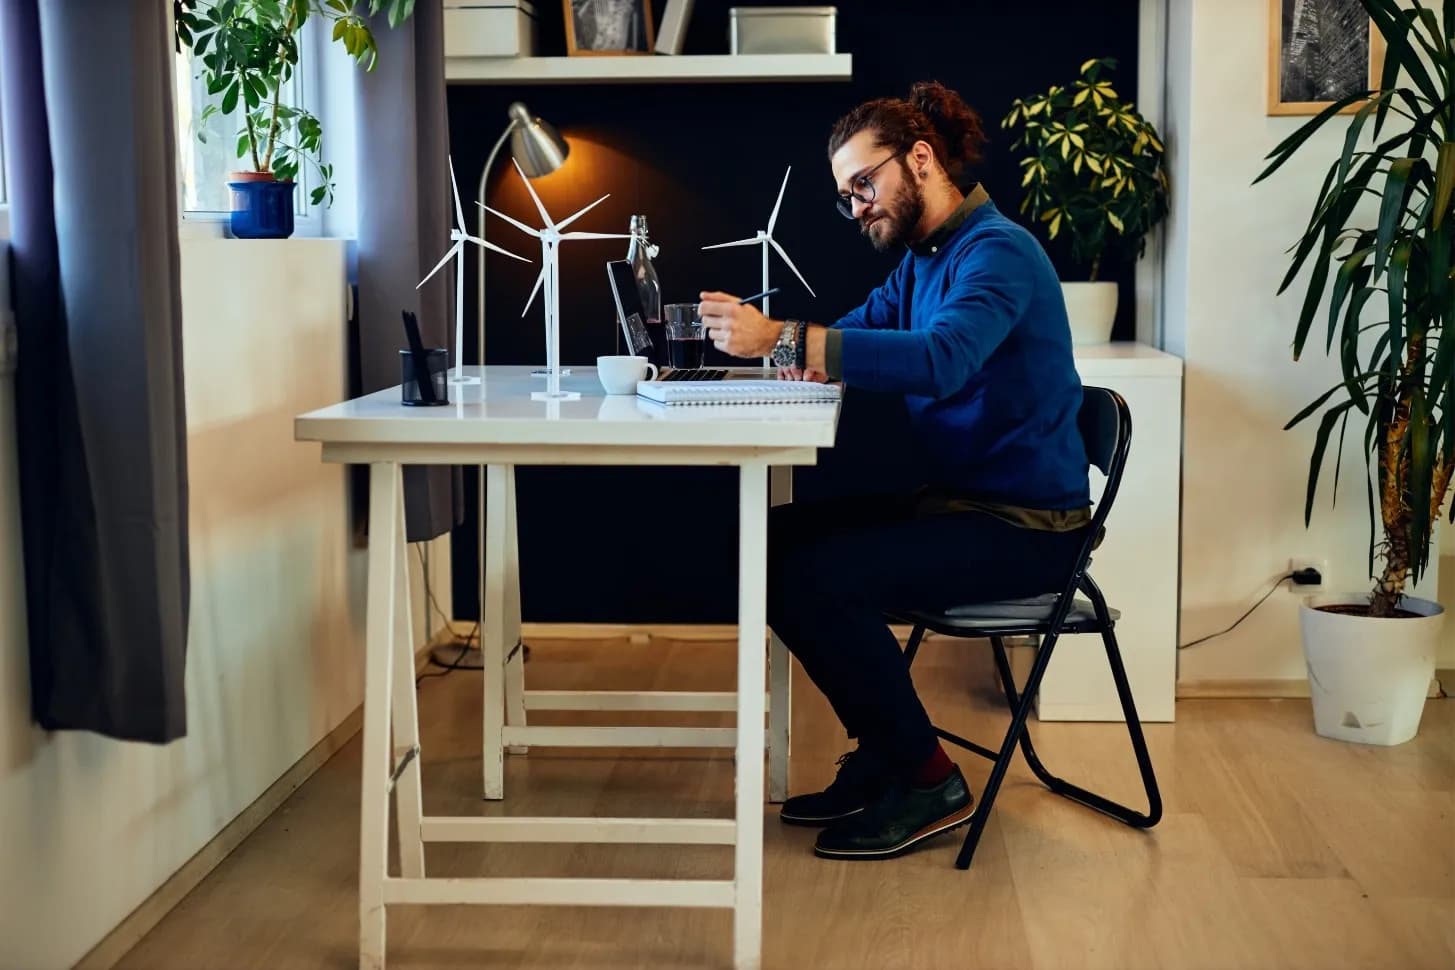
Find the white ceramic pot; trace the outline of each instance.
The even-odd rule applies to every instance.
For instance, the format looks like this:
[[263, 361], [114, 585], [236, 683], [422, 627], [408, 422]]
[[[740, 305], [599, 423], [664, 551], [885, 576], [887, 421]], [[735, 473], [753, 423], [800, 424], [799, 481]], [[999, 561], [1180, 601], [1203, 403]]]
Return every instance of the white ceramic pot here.
[[1116, 282], [1065, 282], [1061, 283], [1072, 334], [1073, 343], [1077, 345], [1102, 344], [1109, 342], [1116, 314], [1118, 302], [1118, 288]]
[[1368, 605], [1369, 594], [1344, 594], [1309, 597], [1300, 609], [1301, 638], [1309, 677], [1316, 733], [1324, 737], [1374, 745], [1398, 745], [1412, 738], [1417, 732], [1435, 666], [1436, 647], [1444, 619], [1442, 607], [1434, 602], [1406, 596], [1400, 607], [1419, 616], [1411, 618], [1375, 618], [1326, 612], [1317, 607], [1332, 605]]

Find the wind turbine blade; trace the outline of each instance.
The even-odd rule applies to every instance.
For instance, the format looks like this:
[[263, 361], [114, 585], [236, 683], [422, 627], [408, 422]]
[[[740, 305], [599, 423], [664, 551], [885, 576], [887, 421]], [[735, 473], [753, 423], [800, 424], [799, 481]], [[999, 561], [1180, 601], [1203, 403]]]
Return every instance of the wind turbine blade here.
[[769, 237], [768, 241], [783, 259], [803, 284], [816, 299], [816, 295], [780, 244], [775, 240]]
[[546, 227], [554, 228], [555, 224], [552, 221], [543, 204], [517, 160], [511, 159], [521, 177]]
[[416, 289], [418, 289], [442, 268], [449, 260], [455, 256], [462, 244], [458, 242], [451, 246], [445, 255], [427, 275], [417, 284]]
[[539, 238], [540, 231], [482, 203], [476, 203], [488, 212], [501, 218], [526, 233]]
[[701, 248], [704, 250], [753, 245], [757, 245], [760, 241], [757, 237], [718, 244], [709, 245]]
[[521, 315], [523, 317], [528, 313], [531, 306], [536, 295], [540, 290], [547, 271], [547, 267], [543, 265], [541, 270], [537, 277], [530, 295]]
[[457, 222], [456, 223], [457, 228], [463, 232], [465, 229], [465, 222], [452, 161], [452, 157], [447, 156], [449, 163], [453, 203]]
[[561, 222], [557, 224], [556, 229], [564, 229], [581, 216], [609, 197], [609, 194], [603, 196], [597, 200]]
[[597, 232], [578, 232], [563, 233], [560, 238], [564, 240], [573, 239], [628, 239], [633, 238], [629, 235], [625, 234], [595, 233]]
[[767, 228], [767, 234], [771, 236], [777, 220], [791, 170], [791, 165], [786, 172], [783, 182], [780, 188], [780, 192], [769, 220]]
[[467, 234], [463, 238], [479, 246], [523, 262], [530, 262], [527, 259], [502, 248], [481, 238]]

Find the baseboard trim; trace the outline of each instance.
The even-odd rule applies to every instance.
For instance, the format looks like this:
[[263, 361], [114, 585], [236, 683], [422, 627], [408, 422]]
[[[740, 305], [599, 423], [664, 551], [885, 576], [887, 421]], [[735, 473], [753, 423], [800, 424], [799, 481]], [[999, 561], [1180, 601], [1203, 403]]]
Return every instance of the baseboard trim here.
[[[1210, 680], [1182, 682], [1177, 685], [1176, 695], [1178, 700], [1221, 699], [1306, 699], [1312, 695], [1307, 678], [1292, 679]], [[1442, 688], [1441, 672], [1445, 675], [1444, 684], [1455, 684], [1455, 671], [1437, 672], [1437, 677], [1431, 682], [1426, 698], [1438, 698], [1446, 695]]]
[[[361, 704], [286, 771], [262, 794], [189, 859], [75, 965], [75, 970], [110, 970], [146, 936], [152, 929], [324, 764], [356, 735], [362, 726], [362, 708]], [[439, 632], [415, 654], [416, 676], [429, 662], [430, 652], [435, 646], [451, 642], [455, 635], [448, 629]]]
[[[601, 624], [579, 623], [522, 623], [521, 634], [523, 640], [535, 639], [567, 641], [626, 639], [637, 645], [644, 645], [654, 639], [684, 642], [721, 642], [735, 640], [739, 634], [736, 624]], [[891, 629], [902, 642], [906, 642], [912, 630], [909, 626], [892, 625]], [[463, 635], [473, 628], [473, 623], [458, 623], [454, 624], [457, 633]]]

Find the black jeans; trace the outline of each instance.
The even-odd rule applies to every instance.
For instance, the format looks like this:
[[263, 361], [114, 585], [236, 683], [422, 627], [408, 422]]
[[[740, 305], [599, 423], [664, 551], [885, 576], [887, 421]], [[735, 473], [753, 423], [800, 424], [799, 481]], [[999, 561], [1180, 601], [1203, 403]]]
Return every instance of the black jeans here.
[[972, 512], [915, 518], [907, 498], [889, 497], [785, 505], [772, 509], [769, 521], [767, 621], [829, 701], [851, 739], [900, 772], [909, 775], [933, 752], [938, 740], [912, 682], [903, 651], [883, 615], [885, 609], [939, 609], [959, 604], [1060, 592], [1068, 579], [1085, 532], [1054, 533], [1016, 526], [988, 514]]

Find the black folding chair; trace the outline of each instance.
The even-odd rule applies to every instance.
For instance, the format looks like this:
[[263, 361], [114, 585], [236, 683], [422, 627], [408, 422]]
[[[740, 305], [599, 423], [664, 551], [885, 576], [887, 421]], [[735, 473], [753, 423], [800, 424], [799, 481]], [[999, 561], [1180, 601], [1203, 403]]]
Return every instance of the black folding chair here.
[[[1113, 628], [1121, 613], [1109, 608], [1102, 593], [1086, 571], [1119, 487], [1130, 444], [1131, 418], [1125, 399], [1106, 388], [1085, 387], [1078, 422], [1089, 462], [1106, 474], [1106, 484], [1067, 586], [1061, 593], [1021, 600], [969, 604], [941, 611], [895, 611], [890, 618], [915, 625], [905, 653], [907, 662], [912, 664], [926, 630], [957, 638], [989, 639], [1013, 722], [997, 752], [936, 727], [940, 738], [995, 762], [955, 865], [967, 870], [1018, 742], [1033, 773], [1053, 792], [1100, 811], [1136, 828], [1152, 828], [1162, 818], [1161, 798]], [[1150, 806], [1145, 815], [1053, 776], [1039, 760], [1026, 727], [1027, 718], [1060, 635], [1098, 632], [1103, 641]], [[1003, 642], [1004, 637], [1040, 635], [1043, 639], [1022, 694], [1016, 690]], [[1079, 589], [1088, 599], [1077, 598]]]

